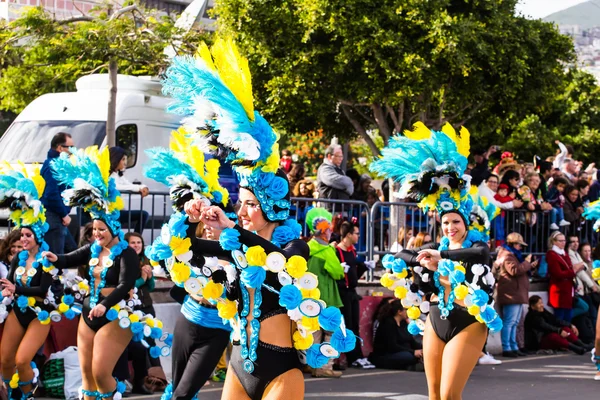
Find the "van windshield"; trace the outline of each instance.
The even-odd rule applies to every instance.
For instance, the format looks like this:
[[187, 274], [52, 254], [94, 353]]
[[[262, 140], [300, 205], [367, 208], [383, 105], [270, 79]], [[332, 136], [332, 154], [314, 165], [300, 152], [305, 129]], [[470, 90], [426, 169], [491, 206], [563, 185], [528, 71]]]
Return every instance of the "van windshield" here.
[[106, 121], [19, 121], [12, 124], [0, 139], [0, 161], [32, 163], [43, 163], [47, 157], [47, 153], [50, 148], [51, 141], [54, 135], [60, 132], [68, 133], [72, 135], [76, 148], [83, 148], [94, 145], [101, 145], [105, 136]]

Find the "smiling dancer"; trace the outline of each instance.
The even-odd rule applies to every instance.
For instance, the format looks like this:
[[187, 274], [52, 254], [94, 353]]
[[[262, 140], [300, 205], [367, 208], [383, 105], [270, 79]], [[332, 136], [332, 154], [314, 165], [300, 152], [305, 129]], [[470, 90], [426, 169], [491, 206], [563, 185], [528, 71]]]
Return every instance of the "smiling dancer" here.
[[119, 212], [123, 204], [113, 178], [109, 176], [110, 163], [108, 147], [100, 151], [95, 147], [74, 151], [71, 155], [63, 154], [51, 164], [57, 180], [69, 188], [62, 194], [67, 206], [80, 206], [91, 215], [93, 222], [93, 232], [94, 242], [66, 255], [44, 254], [60, 268], [65, 268], [88, 264], [89, 287], [83, 302], [77, 337], [79, 359], [82, 375], [81, 396], [86, 399], [120, 399], [126, 386], [112, 377], [112, 372], [117, 361], [131, 340], [143, 341], [145, 336], [165, 340], [167, 345], [161, 347], [157, 345], [150, 347], [150, 356], [155, 357], [170, 354], [170, 338], [163, 334], [161, 321], [132, 308], [140, 303], [136, 295], [131, 297], [139, 271], [139, 258], [124, 238], [119, 221]]
[[[49, 248], [43, 237], [48, 230], [44, 207], [39, 200], [44, 192], [45, 182], [39, 173], [39, 167], [30, 172], [26, 171], [24, 166], [13, 168], [5, 164], [0, 169], [0, 208], [7, 208], [11, 211], [9, 218], [20, 232], [23, 249], [12, 259], [7, 278], [0, 281], [3, 288], [1, 293], [0, 322], [6, 319], [1, 346], [2, 374], [10, 398], [13, 389], [21, 388], [21, 399], [32, 398], [37, 386], [39, 372], [33, 360], [36, 353], [45, 341], [50, 329], [50, 313], [55, 309], [54, 294], [50, 289], [58, 270], [41, 256]], [[7, 312], [7, 307], [12, 301], [12, 311]]]
[[[226, 291], [227, 300], [216, 299], [224, 308], [238, 311], [230, 320], [234, 327], [232, 356], [223, 392], [222, 399], [303, 399], [304, 385], [299, 357], [315, 368], [353, 348], [356, 340], [354, 334], [343, 327], [341, 313], [335, 307], [327, 307], [319, 298], [316, 276], [307, 272], [308, 247], [299, 237], [301, 227], [294, 221], [288, 220], [290, 205], [290, 189], [285, 173], [278, 171], [279, 163], [278, 137], [264, 118], [253, 109], [252, 89], [247, 60], [241, 58], [233, 42], [217, 39], [211, 50], [202, 44], [197, 58], [176, 58], [167, 72], [164, 90], [176, 100], [170, 110], [187, 117], [184, 129], [189, 133], [199, 133], [203, 137], [195, 142], [198, 147], [214, 153], [234, 166], [240, 182], [239, 213], [240, 226], [231, 221], [220, 207], [208, 206], [203, 200], [191, 200], [184, 208], [191, 222], [199, 221], [222, 231], [218, 246], [209, 247], [208, 243], [197, 241], [192, 246], [194, 254], [231, 257], [236, 265], [233, 283], [217, 287]], [[330, 343], [312, 344], [312, 333], [322, 327], [334, 333]], [[208, 283], [203, 290], [206, 298]]]
[[[495, 211], [493, 207], [487, 207], [478, 197], [474, 198], [469, 194], [470, 186], [468, 177], [464, 176], [469, 150], [469, 132], [462, 127], [459, 136], [450, 125], [446, 123], [441, 132], [431, 131], [418, 122], [412, 131], [405, 132], [405, 136], [396, 136], [382, 152], [382, 157], [371, 165], [371, 170], [401, 183], [399, 198], [411, 197], [418, 200], [420, 208], [436, 210], [441, 219], [443, 237], [440, 244], [430, 244], [417, 249], [401, 251], [396, 257], [387, 256], [383, 259], [384, 267], [391, 270], [382, 277], [381, 283], [401, 299], [410, 319], [409, 330], [412, 334], [423, 333], [424, 360], [430, 399], [459, 399], [486, 341], [487, 329], [498, 332], [503, 324], [493, 307], [492, 295], [494, 279], [489, 266], [489, 249], [487, 244], [490, 220]], [[429, 313], [425, 323], [420, 319], [421, 313]]]

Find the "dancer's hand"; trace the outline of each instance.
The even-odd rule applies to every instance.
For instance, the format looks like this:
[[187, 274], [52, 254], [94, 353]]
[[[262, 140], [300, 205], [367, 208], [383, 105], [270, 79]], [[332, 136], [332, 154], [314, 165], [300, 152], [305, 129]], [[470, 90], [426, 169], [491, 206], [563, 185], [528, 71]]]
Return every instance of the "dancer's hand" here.
[[5, 297], [9, 297], [13, 295], [16, 289], [15, 290], [15, 286], [13, 283], [6, 279], [0, 279], [0, 283], [3, 287], [2, 294]]
[[100, 304], [97, 304], [89, 313], [89, 317], [91, 321], [94, 318], [98, 318], [102, 317], [105, 313], [106, 312], [106, 308], [104, 305]]
[[202, 200], [198, 199], [194, 199], [189, 201], [184, 204], [184, 210], [187, 215], [190, 222], [195, 223], [200, 221], [202, 212], [205, 207], [206, 209], [206, 204]]
[[48, 261], [52, 262], [52, 263], [57, 261], [58, 257], [53, 253], [48, 251], [46, 252], [42, 252], [42, 258], [44, 258], [48, 259]]
[[438, 263], [441, 259], [441, 255], [439, 251], [431, 249], [421, 250], [417, 256], [416, 261], [420, 263], [421, 266], [426, 268], [432, 271], [436, 271], [437, 269]]
[[233, 228], [236, 224], [227, 217], [222, 209], [216, 206], [212, 206], [210, 207], [205, 207], [201, 213], [202, 221], [206, 225], [207, 225], [215, 229], [222, 230], [226, 228]]

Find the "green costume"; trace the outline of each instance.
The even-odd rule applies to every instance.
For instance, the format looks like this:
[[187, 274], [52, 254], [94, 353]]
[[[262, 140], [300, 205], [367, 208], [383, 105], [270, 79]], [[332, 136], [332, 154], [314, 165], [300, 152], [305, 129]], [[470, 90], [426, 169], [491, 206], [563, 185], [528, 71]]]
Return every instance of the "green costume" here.
[[344, 278], [344, 270], [337, 256], [334, 248], [327, 244], [322, 244], [314, 238], [307, 242], [310, 250], [310, 257], [308, 261], [308, 271], [314, 274], [318, 277], [318, 288], [321, 294], [321, 299], [326, 302], [328, 306], [333, 306], [339, 308], [343, 306], [339, 293], [336, 281]]

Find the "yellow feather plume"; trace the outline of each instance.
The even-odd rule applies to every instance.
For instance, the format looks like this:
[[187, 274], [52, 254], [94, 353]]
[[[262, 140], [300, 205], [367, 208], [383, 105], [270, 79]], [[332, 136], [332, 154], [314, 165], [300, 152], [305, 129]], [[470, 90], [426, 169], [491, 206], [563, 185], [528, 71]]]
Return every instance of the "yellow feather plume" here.
[[241, 57], [237, 47], [231, 39], [226, 40], [218, 38], [215, 42], [211, 49], [215, 65], [219, 72], [219, 76], [240, 102], [243, 106], [250, 121], [254, 121], [253, 97], [252, 92], [251, 77], [247, 59]]
[[205, 159], [204, 154], [198, 147], [193, 145], [193, 138], [182, 127], [177, 130], [172, 132], [170, 144], [171, 149], [182, 162], [184, 162], [194, 168], [199, 175], [204, 178], [204, 165]]
[[458, 150], [460, 154], [466, 157], [468, 157], [470, 153], [470, 133], [465, 127], [461, 127], [460, 131], [459, 132], [460, 139], [460, 143], [458, 147]]
[[110, 159], [109, 148], [105, 147], [98, 155], [98, 166], [100, 170], [102, 178], [107, 188], [110, 174]]
[[412, 130], [406, 130], [403, 132], [406, 137], [413, 140], [425, 140], [431, 138], [431, 133], [430, 129], [425, 126], [422, 122], [418, 121], [413, 126]]
[[453, 127], [447, 122], [441, 129], [446, 135], [456, 143], [457, 147], [457, 151], [462, 155], [468, 157], [470, 153], [470, 133], [466, 128], [462, 127], [458, 135]]
[[202, 42], [199, 47], [197, 52], [197, 56], [202, 59], [211, 70], [216, 70], [216, 68], [213, 62], [211, 54], [209, 49], [205, 42]]
[[30, 178], [34, 184], [38, 193], [38, 198], [41, 198], [43, 194], [45, 189], [46, 183], [42, 176], [38, 173]]

